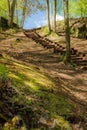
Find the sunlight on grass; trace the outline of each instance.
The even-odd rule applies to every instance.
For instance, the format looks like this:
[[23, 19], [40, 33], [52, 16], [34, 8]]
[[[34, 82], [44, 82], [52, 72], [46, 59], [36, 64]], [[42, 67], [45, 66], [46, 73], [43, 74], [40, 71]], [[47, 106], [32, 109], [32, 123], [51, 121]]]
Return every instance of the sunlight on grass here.
[[53, 86], [53, 83], [46, 77], [39, 73], [35, 71], [30, 72], [32, 71], [26, 71], [28, 72], [24, 71], [22, 73], [22, 69], [20, 73], [24, 75], [24, 77], [25, 75], [27, 79], [32, 79], [32, 82], [39, 85], [40, 84], [42, 86], [50, 88]]
[[51, 32], [50, 36], [54, 36], [58, 38], [59, 37], [58, 34], [52, 31]]
[[42, 33], [43, 31], [43, 35], [49, 35], [50, 33], [48, 29], [48, 27], [43, 27], [41, 30]]
[[9, 64], [8, 68], [11, 72], [10, 71], [9, 76], [13, 81], [15, 86], [18, 86], [19, 89], [23, 91], [23, 89], [26, 89], [24, 88], [28, 89], [29, 92], [29, 90], [36, 91], [49, 90], [54, 87], [54, 85], [50, 79], [42, 72], [41, 73], [38, 69], [37, 71], [33, 66], [28, 66], [21, 64], [17, 62], [13, 62], [13, 59], [11, 64]]
[[33, 70], [27, 66], [24, 65], [16, 62], [13, 62], [14, 65], [18, 67], [28, 69]]
[[16, 63], [14, 63], [15, 65], [16, 71], [16, 75], [20, 77], [21, 77], [21, 78], [23, 82], [24, 83], [26, 83], [24, 84], [28, 86], [29, 84], [29, 87], [32, 86], [30, 87], [37, 90], [37, 88], [40, 89], [40, 87], [45, 87], [43, 88], [49, 89], [53, 87], [54, 86], [52, 82], [42, 73], [36, 70], [30, 66], [31, 67], [28, 67], [24, 65]]
[[63, 129], [72, 130], [72, 128], [69, 123], [69, 122], [65, 120], [62, 116], [55, 116], [55, 121], [56, 125], [60, 126], [62, 130]]
[[38, 86], [35, 86], [37, 85], [32, 82], [26, 81], [24, 81], [25, 86], [26, 85], [35, 91], [38, 91]]
[[9, 77], [17, 79], [17, 80], [21, 80], [22, 79], [18, 76], [12, 73], [11, 74], [10, 72]]
[[[5, 73], [9, 72], [8, 75], [9, 78], [11, 79], [13, 88], [18, 92], [18, 97], [14, 97], [15, 99], [15, 101], [20, 102], [22, 101], [26, 103], [27, 105], [32, 106], [32, 105], [34, 102], [32, 101], [35, 101], [35, 103], [33, 107], [40, 108], [42, 112], [44, 111], [48, 111], [50, 114], [50, 118], [54, 120], [55, 120], [57, 128], [66, 129], [72, 130], [68, 121], [65, 120], [67, 120], [66, 116], [68, 117], [71, 112], [72, 114], [73, 109], [75, 109], [75, 107], [66, 100], [65, 96], [61, 95], [58, 90], [59, 90], [59, 87], [55, 85], [55, 84], [49, 75], [48, 75], [40, 70], [38, 70], [33, 66], [29, 65], [29, 66], [23, 64], [16, 60], [11, 58], [11, 59], [7, 57], [7, 58], [5, 57], [2, 61], [2, 63], [5, 63], [7, 68], [2, 69], [3, 67], [3, 65], [1, 65], [1, 70]], [[14, 100], [13, 98], [12, 100]]]

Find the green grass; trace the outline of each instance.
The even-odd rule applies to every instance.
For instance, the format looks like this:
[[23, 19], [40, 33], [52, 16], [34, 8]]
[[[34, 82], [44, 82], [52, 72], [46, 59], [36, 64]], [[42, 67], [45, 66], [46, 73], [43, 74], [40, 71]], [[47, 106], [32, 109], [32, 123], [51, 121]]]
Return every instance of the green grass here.
[[59, 37], [59, 35], [53, 31], [52, 30], [50, 36]]
[[43, 31], [43, 35], [50, 35], [50, 31], [49, 33], [48, 27], [43, 27], [41, 30], [42, 33]]
[[41, 33], [42, 31], [44, 36], [48, 35], [52, 36], [59, 37], [58, 34], [51, 30], [51, 33], [48, 29], [48, 27], [44, 27], [41, 29]]
[[8, 70], [3, 64], [0, 64], [0, 79], [4, 78], [8, 78], [9, 71]]

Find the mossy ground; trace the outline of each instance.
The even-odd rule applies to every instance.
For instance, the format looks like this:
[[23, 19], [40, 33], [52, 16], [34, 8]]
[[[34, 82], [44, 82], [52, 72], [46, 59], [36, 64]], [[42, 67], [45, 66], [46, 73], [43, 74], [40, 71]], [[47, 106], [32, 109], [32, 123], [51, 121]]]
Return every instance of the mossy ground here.
[[[73, 109], [75, 109], [75, 105], [68, 102], [67, 98], [61, 94], [60, 93], [60, 86], [55, 86], [54, 82], [55, 81], [51, 80], [51, 77], [45, 73], [42, 72], [33, 66], [28, 66], [10, 57], [6, 57], [0, 59], [1, 63], [6, 65], [4, 68], [4, 65], [2, 71], [8, 73], [8, 77], [10, 78], [13, 87], [18, 94], [19, 95], [13, 95], [11, 99], [10, 99], [12, 103], [17, 102], [22, 104], [26, 104], [29, 107], [34, 111], [36, 111], [36, 113], [35, 113], [38, 119], [38, 122], [41, 123], [43, 127], [43, 123], [39, 121], [42, 117], [46, 121], [45, 123], [49, 126], [51, 127], [52, 124], [55, 119], [57, 120], [55, 126], [56, 127], [64, 128], [68, 129], [69, 126], [71, 130], [71, 128], [69, 122], [68, 123], [64, 116], [66, 115], [67, 116], [73, 113]], [[0, 65], [1, 69], [2, 67], [2, 65]], [[52, 123], [47, 123], [47, 121]], [[38, 123], [37, 122], [35, 119], [36, 123]], [[57, 127], [57, 124], [59, 126]], [[20, 111], [19, 114], [20, 116]], [[35, 125], [35, 122], [34, 123]]]

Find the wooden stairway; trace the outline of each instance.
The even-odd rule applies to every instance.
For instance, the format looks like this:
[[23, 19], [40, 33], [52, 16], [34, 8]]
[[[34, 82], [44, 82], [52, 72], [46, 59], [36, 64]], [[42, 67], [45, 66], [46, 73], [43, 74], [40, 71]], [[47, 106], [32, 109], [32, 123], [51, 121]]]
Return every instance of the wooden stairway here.
[[[53, 49], [53, 53], [57, 53], [63, 55], [66, 53], [66, 48], [57, 42], [54, 42], [46, 38], [41, 36], [37, 33], [36, 32], [35, 30], [32, 30], [28, 31], [24, 31], [24, 34], [29, 38], [35, 41], [35, 42], [40, 44], [45, 48], [49, 49]], [[75, 48], [71, 48], [71, 58], [73, 63], [80, 68], [87, 69], [87, 53], [81, 52], [80, 52], [76, 49]]]

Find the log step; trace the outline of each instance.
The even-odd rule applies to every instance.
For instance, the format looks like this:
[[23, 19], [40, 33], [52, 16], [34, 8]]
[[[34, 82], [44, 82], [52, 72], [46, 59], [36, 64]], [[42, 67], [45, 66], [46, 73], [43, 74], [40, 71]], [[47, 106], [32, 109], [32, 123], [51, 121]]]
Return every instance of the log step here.
[[78, 60], [82, 60], [84, 58], [80, 57], [71, 57], [71, 58], [73, 61]]
[[87, 60], [80, 60], [78, 61], [74, 61], [74, 63], [76, 63], [78, 65], [87, 65]]

